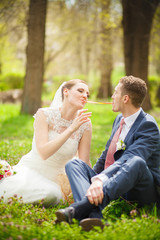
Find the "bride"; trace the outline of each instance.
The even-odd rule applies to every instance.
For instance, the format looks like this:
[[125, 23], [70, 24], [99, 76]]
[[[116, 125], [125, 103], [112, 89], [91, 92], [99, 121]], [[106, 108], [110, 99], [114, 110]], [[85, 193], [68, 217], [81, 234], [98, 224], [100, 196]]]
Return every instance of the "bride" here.
[[8, 198], [16, 194], [18, 197], [22, 197], [23, 202], [36, 204], [41, 200], [45, 201], [42, 203], [47, 206], [58, 204], [61, 199], [65, 199], [70, 192], [67, 180], [65, 177], [65, 164], [77, 154], [79, 158], [91, 166], [89, 155], [91, 140], [91, 122], [90, 120], [91, 112], [87, 112], [87, 110], [83, 109], [87, 100], [89, 93], [88, 87], [85, 82], [79, 79], [74, 79], [62, 84], [56, 93], [54, 100], [49, 108], [40, 108], [35, 115], [34, 128], [34, 135], [32, 143], [32, 150], [21, 159], [17, 165], [13, 166], [13, 169], [17, 174], [1, 179], [0, 182], [0, 197], [2, 197], [7, 204]]

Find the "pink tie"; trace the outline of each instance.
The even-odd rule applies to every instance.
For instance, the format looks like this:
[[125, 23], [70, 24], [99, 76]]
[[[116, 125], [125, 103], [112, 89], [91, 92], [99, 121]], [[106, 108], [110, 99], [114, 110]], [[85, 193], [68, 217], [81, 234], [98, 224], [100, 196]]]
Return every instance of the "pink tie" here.
[[105, 165], [104, 169], [108, 167], [115, 162], [114, 158], [114, 154], [116, 151], [116, 144], [118, 141], [120, 134], [121, 133], [124, 122], [124, 118], [122, 118], [120, 124], [119, 128], [117, 130], [114, 135], [112, 140], [109, 146], [108, 151], [106, 157]]

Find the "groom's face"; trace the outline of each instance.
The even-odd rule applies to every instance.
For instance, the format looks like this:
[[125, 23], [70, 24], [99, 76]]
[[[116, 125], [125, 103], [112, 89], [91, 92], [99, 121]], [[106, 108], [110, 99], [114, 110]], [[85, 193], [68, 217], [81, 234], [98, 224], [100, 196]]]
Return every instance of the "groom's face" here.
[[123, 98], [121, 89], [122, 85], [120, 82], [115, 88], [114, 92], [112, 96], [112, 110], [115, 112], [121, 112], [123, 108]]

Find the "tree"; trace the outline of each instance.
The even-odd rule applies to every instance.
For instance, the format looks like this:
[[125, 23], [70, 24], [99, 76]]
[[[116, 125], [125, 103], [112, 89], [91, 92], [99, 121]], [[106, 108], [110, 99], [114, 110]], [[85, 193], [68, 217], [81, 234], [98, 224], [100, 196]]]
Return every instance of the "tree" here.
[[41, 105], [41, 98], [43, 78], [44, 68], [44, 58], [45, 36], [45, 22], [46, 18], [47, 0], [30, 0], [29, 12], [28, 27], [28, 44], [26, 52], [27, 56], [26, 73], [24, 85], [24, 91], [23, 95], [21, 113], [23, 113], [34, 114]]
[[[147, 84], [149, 87], [148, 80], [148, 63], [149, 47], [150, 35], [154, 14], [160, 0], [122, 0], [123, 14], [123, 21], [124, 43], [124, 49], [125, 67], [127, 75], [133, 75], [142, 78]], [[146, 110], [152, 109], [149, 93], [149, 91], [142, 107]]]
[[101, 9], [100, 18], [100, 34], [99, 38], [100, 48], [99, 65], [100, 71], [100, 85], [97, 97], [102, 98], [106, 98], [111, 97], [112, 93], [111, 80], [111, 75], [113, 62], [112, 55], [112, 37], [111, 39], [112, 31], [112, 27], [110, 17], [110, 0], [108, 1], [100, 0]]

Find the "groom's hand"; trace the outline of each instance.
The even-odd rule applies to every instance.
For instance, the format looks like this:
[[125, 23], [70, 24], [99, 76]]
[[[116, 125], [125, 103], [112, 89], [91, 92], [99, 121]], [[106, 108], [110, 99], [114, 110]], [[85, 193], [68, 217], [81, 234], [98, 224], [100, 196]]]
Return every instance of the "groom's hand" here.
[[103, 184], [101, 180], [100, 179], [96, 179], [91, 185], [88, 190], [86, 196], [87, 196], [89, 201], [91, 204], [95, 204], [97, 207], [99, 203], [100, 204], [101, 204], [104, 196], [103, 191]]

